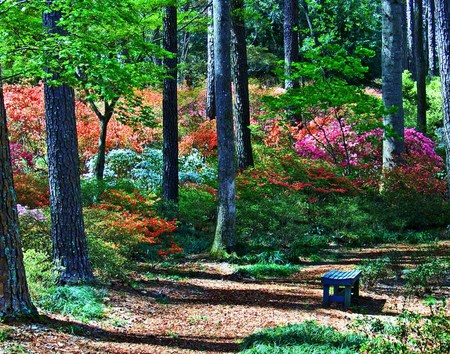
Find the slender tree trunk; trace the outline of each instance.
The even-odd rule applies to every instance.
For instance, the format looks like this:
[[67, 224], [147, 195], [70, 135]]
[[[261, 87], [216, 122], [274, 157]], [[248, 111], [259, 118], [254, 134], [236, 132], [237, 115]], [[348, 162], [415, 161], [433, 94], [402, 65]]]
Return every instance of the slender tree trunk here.
[[383, 103], [390, 112], [384, 116], [384, 123], [386, 131], [383, 143], [383, 168], [388, 169], [394, 166], [400, 161], [404, 148], [404, 119], [402, 99], [402, 67], [401, 63], [402, 53], [402, 27], [401, 22], [402, 4], [402, 0], [382, 0], [382, 89]]
[[231, 33], [230, 0], [214, 0], [214, 33], [216, 34], [214, 42], [215, 64], [215, 81], [217, 124], [218, 146], [218, 170], [218, 210], [216, 231], [211, 251], [212, 256], [221, 256], [225, 252], [231, 253], [235, 250], [236, 199], [235, 184], [234, 142], [233, 123], [233, 110], [231, 88], [230, 41]]
[[408, 69], [411, 73], [416, 82], [415, 54], [416, 52], [415, 46], [414, 35], [415, 31], [414, 27], [414, 4], [415, 0], [406, 0], [406, 17], [407, 21], [406, 25], [407, 31], [407, 49], [408, 65]]
[[[443, 107], [443, 116], [444, 136], [446, 144], [446, 159], [447, 171], [450, 171], [450, 11], [450, 5], [448, 0], [434, 0], [436, 24], [436, 35], [437, 49], [439, 61], [439, 68], [441, 83], [441, 88]], [[447, 173], [449, 186], [450, 186], [450, 173]]]
[[425, 134], [426, 134], [427, 123], [426, 114], [426, 69], [425, 52], [424, 41], [423, 6], [422, 0], [415, 0], [415, 14], [414, 19], [415, 37], [415, 61], [417, 84], [417, 130]]
[[237, 165], [240, 170], [244, 170], [253, 165], [253, 157], [251, 141], [251, 133], [249, 128], [250, 124], [250, 107], [249, 98], [248, 75], [246, 40], [246, 35], [244, 15], [244, 0], [231, 0], [232, 22], [232, 34], [231, 38], [232, 48], [233, 79], [234, 95], [234, 122], [237, 160]]
[[212, 2], [208, 9], [208, 16], [209, 24], [208, 22], [207, 45], [207, 72], [206, 105], [206, 114], [207, 118], [211, 119], [215, 119], [216, 115], [215, 89], [214, 72], [214, 38], [213, 7]]
[[409, 70], [408, 45], [408, 31], [407, 10], [406, 1], [402, 6], [402, 43], [404, 43], [404, 48], [406, 49], [402, 51], [403, 55], [402, 56], [402, 71], [407, 70]]
[[434, 0], [427, 0], [427, 34], [428, 42], [427, 40], [428, 54], [428, 74], [431, 76], [438, 76], [439, 72], [437, 64], [436, 43], [436, 28], [434, 8]]
[[118, 98], [111, 100], [111, 104], [104, 99], [104, 113], [101, 112], [95, 103], [91, 99], [89, 102], [90, 105], [100, 122], [100, 133], [98, 143], [98, 149], [97, 158], [95, 162], [94, 172], [96, 180], [100, 181], [104, 179], [104, 174], [106, 155], [106, 149], [107, 131], [108, 125], [112, 117]]
[[26, 279], [24, 266], [21, 240], [19, 231], [17, 206], [13, 183], [13, 176], [11, 163], [11, 159], [4, 102], [2, 81], [0, 68], [0, 188], [2, 196], [0, 200], [1, 205], [0, 214], [0, 319], [15, 319], [30, 315], [37, 315], [37, 311], [31, 302]]
[[[81, 202], [81, 194], [77, 134], [76, 127], [74, 90], [65, 84], [50, 84], [45, 80], [44, 85], [45, 109], [50, 193], [50, 204], [52, 223], [52, 234], [55, 263], [63, 267], [60, 278], [60, 283], [72, 283], [89, 282], [93, 280], [93, 275], [88, 257]], [[50, 34], [57, 33], [64, 34], [62, 28], [57, 26], [62, 14], [58, 11], [51, 10], [43, 12], [43, 27]], [[59, 78], [58, 73], [53, 73], [52, 81]], [[47, 5], [51, 6], [53, 1], [47, 1]]]
[[285, 74], [287, 78], [285, 80], [285, 89], [298, 88], [299, 86], [299, 82], [289, 77], [292, 73], [292, 63], [299, 61], [299, 39], [298, 35], [299, 17], [299, 11], [298, 0], [284, 0], [284, 44], [285, 66]]
[[167, 6], [164, 11], [164, 49], [174, 54], [172, 58], [165, 58], [164, 63], [170, 76], [164, 80], [163, 99], [163, 193], [163, 205], [166, 210], [170, 208], [170, 204], [178, 204], [178, 135], [177, 102], [177, 8], [174, 6]]

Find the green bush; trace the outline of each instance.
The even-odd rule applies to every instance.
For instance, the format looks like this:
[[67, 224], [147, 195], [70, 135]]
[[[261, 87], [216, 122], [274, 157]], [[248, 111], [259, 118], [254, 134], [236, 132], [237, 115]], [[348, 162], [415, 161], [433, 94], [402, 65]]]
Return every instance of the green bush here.
[[357, 353], [363, 342], [363, 337], [359, 335], [353, 334], [342, 333], [330, 327], [322, 326], [318, 325], [315, 321], [307, 321], [300, 324], [291, 325], [265, 329], [246, 338], [242, 344], [243, 353], [247, 354], [252, 353], [299, 353], [344, 354]]
[[445, 313], [445, 302], [439, 306], [436, 300], [432, 299], [427, 301], [431, 309], [431, 315], [427, 316], [423, 316], [419, 314], [410, 312], [404, 312], [397, 318], [389, 320], [384, 320], [371, 318], [367, 318], [357, 321], [357, 325], [361, 331], [365, 334], [366, 339], [360, 351], [369, 354], [402, 354], [406, 353], [411, 354], [417, 353], [426, 354], [438, 354], [450, 352], [450, 319]]
[[382, 257], [384, 258], [362, 260], [363, 261], [359, 268], [362, 270], [362, 274], [361, 281], [364, 286], [370, 287], [374, 285], [381, 280], [385, 279], [388, 277], [392, 276], [392, 265], [390, 257]]
[[409, 270], [405, 273], [406, 285], [409, 292], [420, 295], [431, 290], [432, 286], [442, 284], [450, 271], [450, 265], [449, 261], [437, 258], [427, 258], [424, 263], [418, 265], [415, 269]]

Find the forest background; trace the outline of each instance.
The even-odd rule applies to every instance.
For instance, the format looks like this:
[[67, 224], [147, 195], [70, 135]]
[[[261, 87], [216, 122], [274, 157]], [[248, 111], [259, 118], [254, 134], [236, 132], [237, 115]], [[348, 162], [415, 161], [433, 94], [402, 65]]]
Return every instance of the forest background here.
[[[320, 261], [331, 257], [330, 248], [366, 247], [387, 243], [420, 243], [447, 240], [450, 221], [446, 159], [446, 107], [440, 90], [445, 61], [439, 59], [438, 5], [433, 1], [380, 2], [335, 0], [275, 1], [218, 1], [214, 8], [208, 1], [47, 1], [0, 1], [0, 70], [7, 121], [19, 228], [33, 300], [43, 310], [63, 285], [115, 279], [126, 281], [139, 264], [183, 260], [193, 255], [203, 254], [237, 263], [297, 264], [302, 259]], [[389, 73], [382, 64], [387, 28], [383, 15], [388, 5], [401, 11], [391, 25], [401, 35], [393, 41], [398, 50], [397, 70], [401, 75], [394, 108], [382, 97]], [[229, 94], [218, 90], [220, 61], [220, 40], [228, 41]], [[65, 151], [70, 129], [76, 129], [76, 166], [69, 160], [59, 160], [58, 151]], [[74, 96], [73, 121], [59, 118], [70, 102], [49, 113], [61, 97]], [[62, 250], [74, 240], [85, 240], [75, 247], [74, 269]], [[404, 146], [386, 160], [386, 140]], [[431, 266], [433, 271], [444, 270], [443, 280], [449, 269], [448, 257]], [[39, 274], [47, 274], [52, 287], [41, 283]], [[223, 30], [227, 17], [219, 17], [228, 6], [228, 32]], [[18, 308], [5, 308], [3, 313], [14, 316]], [[30, 301], [23, 312], [36, 312]], [[232, 96], [234, 101], [234, 120], [230, 112]]]

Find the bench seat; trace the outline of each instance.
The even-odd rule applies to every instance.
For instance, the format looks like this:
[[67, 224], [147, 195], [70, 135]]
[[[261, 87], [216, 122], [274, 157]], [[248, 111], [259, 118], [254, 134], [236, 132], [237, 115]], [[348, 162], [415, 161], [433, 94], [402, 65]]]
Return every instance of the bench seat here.
[[[331, 270], [324, 275], [321, 279], [323, 286], [323, 305], [328, 306], [331, 301], [344, 304], [344, 309], [350, 308], [351, 300], [352, 291], [354, 296], [359, 296], [359, 279], [361, 275], [361, 270], [344, 271], [336, 270]], [[330, 295], [330, 286], [333, 286], [333, 295]]]

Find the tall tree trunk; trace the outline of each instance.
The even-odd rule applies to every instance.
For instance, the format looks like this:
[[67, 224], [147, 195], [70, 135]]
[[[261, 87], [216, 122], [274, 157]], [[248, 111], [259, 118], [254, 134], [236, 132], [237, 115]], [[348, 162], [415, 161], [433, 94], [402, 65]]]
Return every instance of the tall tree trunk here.
[[298, 34], [299, 18], [299, 9], [298, 0], [284, 0], [284, 44], [285, 66], [285, 74], [287, 78], [285, 80], [285, 89], [298, 88], [299, 86], [299, 82], [289, 77], [292, 73], [291, 67], [293, 62], [299, 62], [299, 38]]
[[163, 98], [163, 192], [162, 192], [164, 208], [169, 211], [171, 205], [176, 205], [178, 201], [178, 141], [177, 96], [177, 8], [174, 6], [169, 6], [164, 9], [164, 37], [163, 41], [164, 45], [164, 49], [173, 54], [173, 57], [164, 59], [164, 63], [169, 75], [164, 81]]
[[404, 117], [402, 99], [402, 67], [401, 63], [402, 53], [402, 26], [401, 22], [402, 4], [402, 0], [382, 0], [382, 90], [383, 102], [389, 113], [384, 116], [384, 123], [386, 131], [383, 143], [383, 168], [388, 169], [396, 165], [399, 161], [404, 150]]
[[231, 253], [235, 250], [236, 199], [235, 184], [234, 142], [233, 123], [233, 110], [231, 88], [230, 41], [231, 33], [230, 0], [214, 0], [214, 29], [215, 37], [214, 42], [215, 64], [215, 81], [217, 124], [218, 148], [218, 210], [216, 231], [211, 251], [212, 256], [220, 256], [225, 252]]
[[[50, 204], [52, 223], [52, 235], [55, 263], [63, 267], [60, 278], [60, 283], [79, 283], [93, 281], [93, 275], [88, 256], [86, 239], [84, 228], [81, 200], [78, 147], [75, 114], [74, 90], [65, 84], [49, 84], [46, 80], [44, 84], [45, 110], [50, 193]], [[59, 11], [50, 10], [43, 13], [43, 27], [50, 34], [57, 33], [63, 36], [64, 32], [61, 27], [57, 25], [62, 16]], [[57, 73], [52, 73], [52, 79], [56, 81], [59, 77]], [[47, 1], [48, 6], [52, 6], [52, 1]]]
[[206, 99], [206, 114], [207, 118], [211, 119], [215, 119], [216, 115], [215, 89], [214, 72], [214, 40], [213, 5], [212, 2], [208, 8], [208, 20], [207, 47], [207, 76]]
[[[439, 61], [439, 68], [441, 83], [441, 88], [443, 107], [443, 116], [444, 136], [446, 144], [446, 159], [447, 171], [450, 171], [450, 5], [448, 0], [434, 0], [436, 24], [436, 35], [437, 49]], [[450, 186], [450, 173], [447, 173], [449, 186]]]
[[11, 157], [7, 130], [6, 113], [4, 102], [2, 81], [0, 68], [0, 188], [2, 197], [0, 200], [1, 205], [0, 214], [0, 319], [12, 319], [19, 318], [30, 315], [36, 315], [37, 311], [31, 302], [26, 279], [24, 266], [21, 240], [19, 232], [17, 207], [15, 194], [13, 184], [13, 176], [11, 162]]
[[428, 42], [427, 40], [428, 54], [428, 74], [431, 76], [438, 76], [439, 72], [437, 64], [436, 45], [436, 25], [434, 7], [434, 0], [427, 0], [427, 14], [426, 12], [427, 18], [427, 34]]
[[414, 35], [415, 31], [414, 26], [414, 4], [415, 0], [406, 0], [406, 16], [407, 24], [406, 22], [407, 34], [407, 47], [408, 66], [407, 68], [411, 73], [416, 82], [415, 54], [416, 52], [415, 46]]
[[426, 114], [426, 68], [425, 53], [424, 40], [423, 5], [423, 0], [415, 0], [415, 14], [414, 19], [415, 37], [415, 63], [417, 83], [417, 130], [425, 134], [426, 134], [427, 123]]
[[249, 128], [250, 124], [250, 109], [249, 98], [248, 75], [245, 22], [244, 15], [244, 0], [231, 0], [232, 22], [232, 33], [231, 37], [232, 49], [232, 55], [234, 98], [234, 123], [237, 161], [237, 165], [240, 170], [244, 170], [254, 164], [251, 141], [251, 133]]

